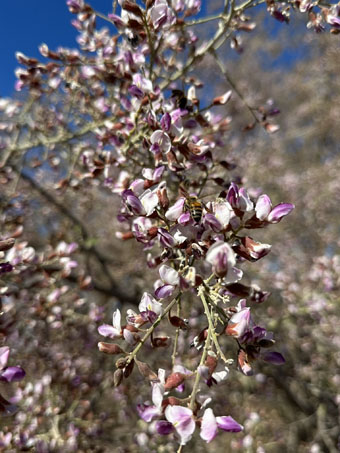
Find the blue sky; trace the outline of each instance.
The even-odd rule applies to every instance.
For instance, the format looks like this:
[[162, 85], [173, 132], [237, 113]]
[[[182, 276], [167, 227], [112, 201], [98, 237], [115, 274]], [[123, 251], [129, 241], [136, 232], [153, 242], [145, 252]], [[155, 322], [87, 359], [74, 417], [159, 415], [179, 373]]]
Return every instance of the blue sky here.
[[[71, 20], [76, 17], [70, 13], [66, 5], [66, 0], [2, 0], [0, 19], [0, 56], [1, 60], [0, 83], [0, 97], [11, 96], [14, 92], [15, 77], [14, 72], [18, 65], [14, 53], [19, 50], [28, 56], [42, 58], [38, 50], [39, 45], [44, 42], [52, 50], [60, 46], [73, 48], [77, 47], [76, 39], [77, 31], [71, 24]], [[97, 10], [106, 14], [112, 10], [112, 0], [89, 0], [90, 4]], [[293, 64], [301, 56], [291, 50], [277, 59], [277, 63]], [[272, 24], [270, 28], [279, 30], [283, 25], [271, 18], [266, 18]], [[202, 14], [207, 4], [203, 1], [203, 9]]]
[[[0, 56], [1, 60], [0, 83], [0, 97], [12, 96], [14, 89], [15, 77], [14, 72], [18, 65], [15, 58], [15, 52], [20, 51], [29, 56], [35, 57], [39, 57], [38, 46], [44, 42], [52, 49], [59, 46], [76, 47], [75, 39], [77, 34], [75, 28], [71, 25], [71, 21], [75, 16], [70, 13], [66, 5], [66, 0], [1, 0], [0, 28]], [[90, 4], [99, 11], [106, 13], [112, 11], [112, 0], [91, 0]]]

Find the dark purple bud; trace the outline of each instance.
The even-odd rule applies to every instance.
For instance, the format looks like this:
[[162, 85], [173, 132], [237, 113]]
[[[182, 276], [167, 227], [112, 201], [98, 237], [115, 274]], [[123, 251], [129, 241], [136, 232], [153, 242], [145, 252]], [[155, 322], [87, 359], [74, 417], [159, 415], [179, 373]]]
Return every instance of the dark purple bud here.
[[173, 426], [170, 422], [164, 420], [160, 420], [156, 422], [156, 429], [159, 435], [167, 435], [173, 432], [174, 431], [174, 427]]
[[2, 274], [10, 272], [13, 270], [13, 265], [8, 262], [4, 262], [6, 263], [0, 263], [0, 274]]

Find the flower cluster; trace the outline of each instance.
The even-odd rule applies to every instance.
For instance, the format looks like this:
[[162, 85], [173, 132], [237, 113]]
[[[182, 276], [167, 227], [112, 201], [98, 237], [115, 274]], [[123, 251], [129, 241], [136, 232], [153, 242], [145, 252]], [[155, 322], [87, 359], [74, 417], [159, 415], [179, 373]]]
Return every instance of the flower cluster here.
[[[154, 423], [158, 434], [173, 436], [182, 446], [190, 441], [198, 426], [202, 440], [210, 443], [220, 430], [236, 433], [244, 428], [229, 415], [215, 415], [205, 394], [237, 372], [249, 377], [256, 371], [258, 359], [280, 366], [285, 360], [280, 352], [269, 350], [275, 343], [273, 336], [256, 318], [256, 305], [267, 301], [270, 294], [248, 280], [250, 266], [270, 253], [271, 245], [260, 241], [259, 236], [293, 211], [294, 204], [282, 202], [275, 205], [262, 189], [247, 188], [226, 153], [232, 140], [233, 102], [238, 96], [256, 121], [242, 129], [244, 133], [258, 126], [271, 135], [280, 128], [272, 120], [280, 111], [271, 105], [250, 107], [235, 83], [230, 79], [219, 53], [221, 46], [230, 39], [232, 49], [241, 52], [241, 33], [255, 30], [255, 25], [246, 14], [247, 9], [257, 5], [257, 0], [241, 3], [226, 0], [217, 16], [192, 18], [201, 12], [201, 0], [148, 0], [144, 2], [118, 0], [106, 16], [81, 0], [67, 0], [69, 11], [75, 15], [72, 23], [78, 32], [79, 51], [60, 48], [52, 50], [44, 43], [39, 49], [45, 63], [18, 53], [17, 91], [29, 90], [35, 102], [21, 109], [20, 102], [1, 101], [0, 110], [9, 120], [1, 124], [1, 168], [18, 169], [17, 156], [29, 149], [47, 148], [47, 168], [61, 178], [52, 186], [60, 195], [67, 189], [89, 193], [92, 188], [101, 188], [107, 197], [119, 198], [117, 239], [131, 243], [143, 252], [147, 269], [139, 303], [126, 309], [116, 304], [111, 323], [98, 326], [98, 334], [115, 342], [98, 342], [100, 352], [117, 356], [113, 380], [116, 387], [124, 387], [135, 368], [151, 387], [151, 401], [140, 402], [137, 410], [144, 421]], [[6, 255], [0, 266], [0, 274], [13, 273], [19, 283], [21, 272], [36, 272], [40, 277], [33, 281], [44, 295], [35, 299], [38, 314], [54, 331], [63, 325], [62, 299], [66, 296], [82, 307], [82, 299], [76, 295], [72, 300], [71, 281], [81, 291], [97, 286], [90, 275], [91, 259], [96, 258], [100, 271], [112, 286], [103, 290], [110, 295], [116, 283], [108, 270], [108, 260], [99, 253], [86, 227], [67, 206], [63, 205], [23, 171], [23, 177], [74, 224], [81, 237], [79, 244], [56, 236], [57, 245], [38, 254], [26, 241], [4, 244]], [[308, 14], [309, 26], [319, 32], [329, 26], [332, 33], [338, 33], [340, 25], [340, 5], [326, 5], [321, 12], [318, 2], [279, 3], [267, 0], [267, 11], [278, 21], [287, 23], [292, 9]], [[196, 64], [210, 58], [232, 89], [210, 88], [200, 78]], [[19, 367], [7, 367], [9, 350], [5, 345], [0, 352], [2, 367], [1, 380], [9, 382], [21, 379], [25, 372]], [[208, 40], [201, 39], [198, 25], [209, 22], [218, 23]], [[72, 255], [78, 249], [86, 254], [86, 272], [75, 273], [81, 266]], [[62, 372], [66, 381], [73, 372], [76, 383], [79, 377], [68, 356]], [[162, 357], [162, 364], [156, 368], [150, 357], [142, 358], [143, 350]], [[94, 310], [90, 331], [103, 315]], [[106, 21], [107, 26], [97, 30], [97, 17]], [[31, 166], [38, 169], [43, 163], [40, 155]], [[16, 130], [24, 115], [25, 125]], [[7, 412], [12, 408], [4, 401]]]

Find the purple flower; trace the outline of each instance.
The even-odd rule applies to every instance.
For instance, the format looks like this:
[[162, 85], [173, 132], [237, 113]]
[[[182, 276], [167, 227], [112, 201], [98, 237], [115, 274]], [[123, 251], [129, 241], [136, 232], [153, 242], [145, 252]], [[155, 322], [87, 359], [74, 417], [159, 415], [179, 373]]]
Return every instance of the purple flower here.
[[26, 373], [23, 369], [19, 366], [6, 367], [9, 357], [10, 350], [8, 346], [0, 347], [0, 381], [7, 382], [7, 383], [19, 381], [23, 379]]
[[227, 200], [233, 208], [243, 212], [250, 211], [253, 209], [253, 204], [251, 201], [247, 192], [244, 188], [239, 189], [237, 185], [236, 184], [232, 182], [228, 191], [227, 196]]
[[168, 153], [171, 149], [171, 140], [168, 134], [162, 130], [157, 130], [151, 135], [150, 139], [150, 143], [151, 141], [152, 145], [158, 144], [160, 148], [163, 152]]
[[69, 8], [70, 12], [74, 14], [78, 14], [82, 9], [84, 6], [84, 1], [82, 0], [67, 0], [67, 5]]
[[163, 228], [159, 228], [157, 233], [159, 241], [162, 246], [167, 248], [171, 248], [174, 246], [175, 242], [174, 238]]
[[151, 215], [155, 210], [159, 203], [159, 198], [157, 193], [158, 191], [161, 187], [162, 183], [156, 187], [154, 190], [147, 189], [140, 197], [140, 201], [144, 209], [147, 216]]
[[[156, 317], [162, 313], [163, 312], [163, 308], [161, 303], [155, 300], [148, 292], [144, 292], [140, 303], [138, 307], [141, 314], [146, 313], [148, 313], [148, 319], [151, 313], [156, 314]], [[151, 314], [152, 318], [154, 317]]]
[[167, 111], [162, 117], [160, 123], [163, 130], [163, 131], [168, 132], [169, 132], [171, 125], [171, 117], [169, 113]]
[[230, 432], [239, 432], [243, 430], [243, 426], [237, 423], [231, 416], [227, 416], [215, 417], [212, 409], [208, 407], [205, 411], [202, 419], [200, 437], [208, 443], [213, 440], [216, 436], [219, 428], [225, 431]]
[[122, 194], [123, 199], [125, 203], [135, 215], [145, 215], [145, 211], [141, 202], [135, 194], [134, 194], [132, 190], [128, 189], [123, 191]]
[[137, 406], [137, 410], [139, 415], [143, 420], [147, 422], [151, 422], [153, 418], [159, 416], [160, 414], [159, 408], [153, 405], [142, 404], [138, 404]]
[[222, 225], [217, 218], [213, 214], [209, 213], [206, 213], [203, 220], [203, 224], [205, 228], [210, 228], [212, 231], [217, 232], [221, 231], [222, 227]]

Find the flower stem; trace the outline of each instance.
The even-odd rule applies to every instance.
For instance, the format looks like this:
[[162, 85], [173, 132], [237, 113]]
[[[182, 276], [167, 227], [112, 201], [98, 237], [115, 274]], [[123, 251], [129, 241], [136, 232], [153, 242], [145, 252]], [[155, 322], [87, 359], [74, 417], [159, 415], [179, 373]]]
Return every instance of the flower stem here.
[[164, 311], [156, 320], [146, 332], [140, 341], [134, 349], [130, 354], [128, 360], [126, 364], [127, 365], [134, 359], [141, 348], [146, 341], [152, 334], [154, 330], [158, 325], [165, 317], [174, 305], [179, 302], [180, 295], [179, 294], [176, 298], [171, 301]]

